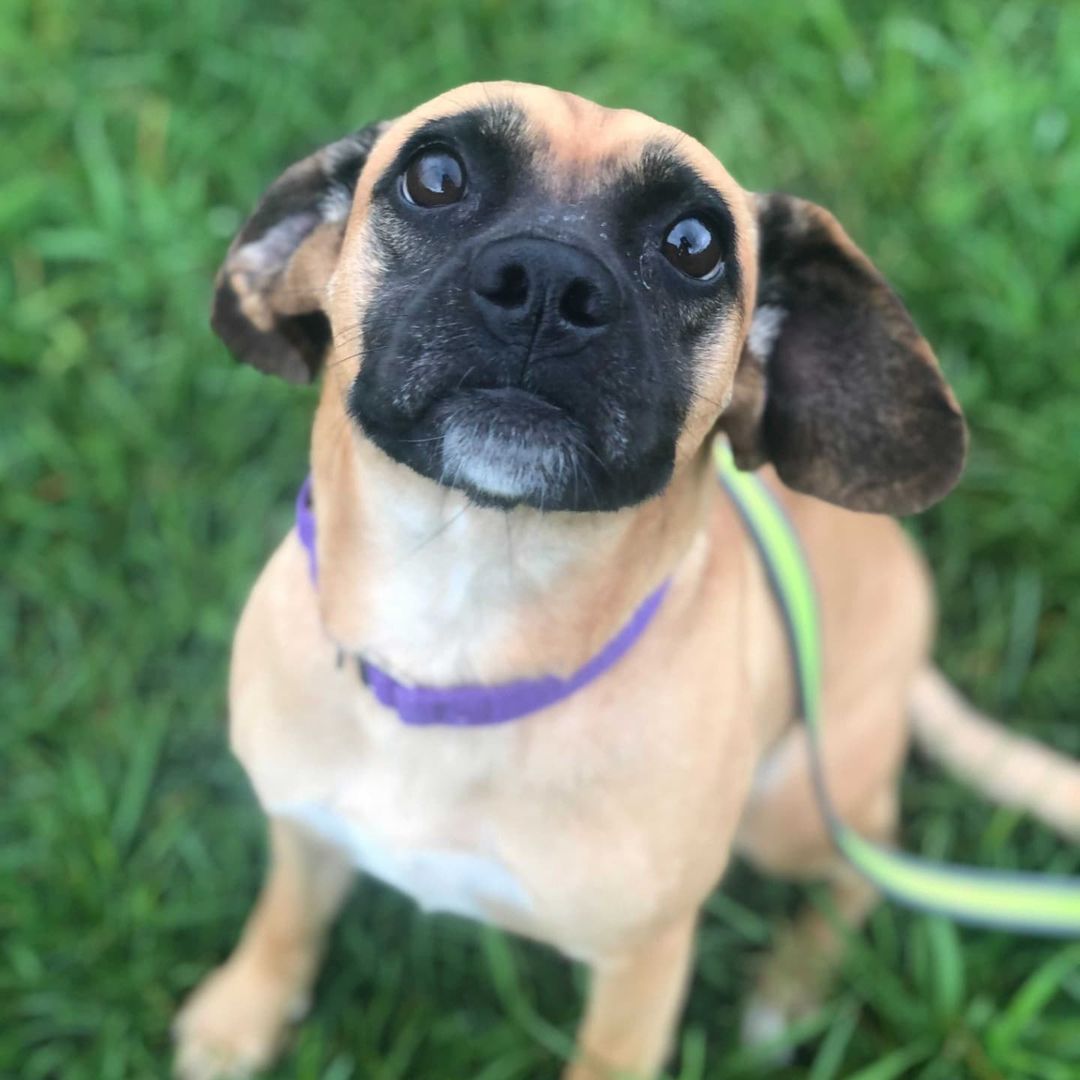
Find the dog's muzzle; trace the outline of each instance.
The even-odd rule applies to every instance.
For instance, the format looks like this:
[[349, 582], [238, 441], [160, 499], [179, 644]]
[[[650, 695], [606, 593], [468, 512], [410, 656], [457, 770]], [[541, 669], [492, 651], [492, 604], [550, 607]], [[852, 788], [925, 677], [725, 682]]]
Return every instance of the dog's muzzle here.
[[462, 490], [482, 506], [594, 511], [619, 508], [655, 493], [670, 475], [679, 418], [669, 404], [675, 382], [657, 361], [654, 337], [631, 274], [606, 241], [596, 244], [585, 234], [538, 234], [532, 219], [515, 229], [477, 238], [429, 273], [410, 279], [388, 273], [384, 302], [374, 304], [365, 328], [367, 351], [350, 395], [350, 410], [369, 438], [399, 462], [444, 485]]

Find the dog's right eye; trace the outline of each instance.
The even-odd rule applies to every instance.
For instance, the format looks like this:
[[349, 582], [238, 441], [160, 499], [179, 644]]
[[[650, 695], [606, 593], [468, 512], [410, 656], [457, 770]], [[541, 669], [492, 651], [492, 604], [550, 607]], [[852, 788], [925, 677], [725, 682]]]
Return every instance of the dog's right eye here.
[[406, 201], [423, 208], [437, 208], [457, 202], [463, 197], [465, 189], [465, 170], [462, 162], [454, 153], [444, 149], [426, 149], [413, 156], [402, 175], [401, 190]]
[[668, 231], [661, 247], [662, 252], [669, 262], [688, 277], [700, 280], [708, 280], [718, 275], [723, 269], [723, 250], [719, 239], [713, 229], [697, 216], [687, 216], [676, 222]]

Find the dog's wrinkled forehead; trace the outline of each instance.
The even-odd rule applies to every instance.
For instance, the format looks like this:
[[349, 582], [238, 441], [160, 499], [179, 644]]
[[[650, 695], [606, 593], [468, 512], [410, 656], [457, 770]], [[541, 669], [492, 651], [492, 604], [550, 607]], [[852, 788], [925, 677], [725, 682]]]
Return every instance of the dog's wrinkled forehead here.
[[428, 142], [448, 139], [486, 160], [493, 172], [503, 172], [508, 182], [526, 180], [550, 197], [551, 226], [583, 220], [583, 202], [605, 192], [617, 195], [625, 213], [631, 215], [676, 195], [721, 200], [733, 219], [737, 263], [752, 270], [757, 243], [756, 218], [748, 195], [704, 146], [682, 132], [634, 110], [606, 108], [572, 94], [523, 83], [471, 84], [438, 97], [396, 120], [380, 137], [358, 182], [353, 212], [354, 222], [364, 219], [381, 182], [398, 173], [411, 154]]

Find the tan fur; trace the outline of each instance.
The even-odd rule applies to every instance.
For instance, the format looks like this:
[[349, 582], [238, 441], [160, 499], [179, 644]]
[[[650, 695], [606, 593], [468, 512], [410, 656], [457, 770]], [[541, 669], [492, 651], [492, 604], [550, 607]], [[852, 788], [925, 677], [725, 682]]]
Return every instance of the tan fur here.
[[[688, 976], [696, 914], [737, 848], [772, 873], [834, 878], [839, 911], [856, 924], [873, 902], [872, 890], [852, 881], [835, 860], [810, 785], [804, 735], [792, 726], [791, 664], [772, 596], [746, 532], [714, 482], [707, 447], [717, 411], [729, 398], [754, 303], [756, 230], [752, 199], [695, 140], [635, 113], [611, 111], [543, 88], [491, 83], [460, 88], [403, 117], [377, 142], [359, 183], [345, 237], [326, 295], [335, 336], [311, 439], [321, 583], [314, 590], [296, 536], [286, 538], [255, 584], [236, 635], [230, 690], [231, 742], [273, 822], [275, 859], [267, 887], [234, 958], [198, 992], [179, 1019], [179, 1072], [188, 1080], [243, 1074], [267, 1061], [280, 1042], [290, 1003], [309, 989], [322, 933], [343, 896], [341, 855], [298, 824], [285, 824], [298, 807], [324, 805], [396, 853], [434, 849], [479, 854], [505, 867], [529, 898], [529, 905], [488, 903], [486, 920], [546, 942], [592, 966], [593, 984], [572, 1079], [655, 1074], [667, 1051]], [[344, 395], [362, 360], [358, 326], [372, 290], [365, 217], [371, 185], [418, 123], [500, 96], [513, 97], [553, 147], [552, 175], [564, 178], [637, 153], [645, 140], [667, 137], [726, 196], [736, 220], [746, 291], [744, 309], [710, 346], [699, 400], [685, 422], [674, 478], [662, 494], [640, 506], [605, 515], [486, 510], [390, 461], [363, 439], [344, 414]], [[850, 512], [783, 490], [766, 470], [804, 540], [820, 590], [824, 615], [826, 768], [836, 806], [855, 829], [886, 838], [895, 824], [895, 782], [907, 748], [906, 707], [913, 679], [926, 663], [933, 617], [927, 573], [897, 525], [889, 519]], [[351, 668], [335, 666], [336, 645], [363, 652], [404, 680], [432, 684], [500, 680], [573, 670], [608, 640], [647, 593], [669, 575], [673, 584], [652, 625], [617, 671], [527, 721], [485, 729], [408, 728], [364, 691]], [[813, 915], [795, 929], [795, 945], [763, 972], [757, 1007], [782, 1018], [815, 1005], [841, 938]], [[790, 973], [792, 954], [812, 976]]]
[[926, 667], [914, 682], [911, 702], [915, 736], [921, 748], [997, 803], [1027, 811], [1074, 841], [1080, 841], [1080, 765], [1028, 738], [1009, 732], [999, 724], [971, 707], [934, 667]]

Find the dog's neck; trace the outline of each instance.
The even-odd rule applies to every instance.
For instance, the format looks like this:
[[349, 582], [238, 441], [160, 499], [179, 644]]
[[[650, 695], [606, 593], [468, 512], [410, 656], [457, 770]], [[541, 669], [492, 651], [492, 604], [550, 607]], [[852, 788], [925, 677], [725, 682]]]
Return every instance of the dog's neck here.
[[360, 654], [406, 682], [433, 685], [496, 683], [543, 674], [570, 674], [602, 648], [649, 593], [679, 568], [704, 517], [709, 492], [707, 467], [682, 469], [677, 481], [649, 503], [615, 513], [543, 513], [526, 507], [508, 512], [474, 506], [461, 492], [445, 488], [394, 462], [364, 439], [342, 415], [340, 399], [324, 393], [315, 427], [312, 455], [315, 509], [319, 534], [319, 605], [329, 636], [346, 650]]

